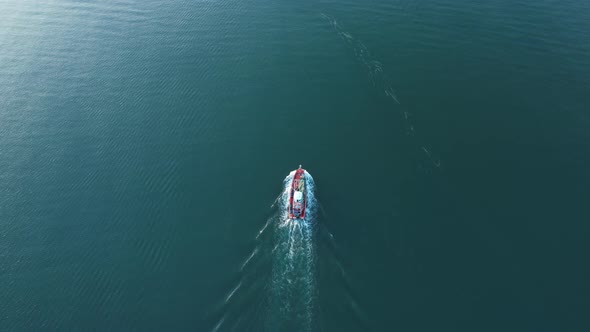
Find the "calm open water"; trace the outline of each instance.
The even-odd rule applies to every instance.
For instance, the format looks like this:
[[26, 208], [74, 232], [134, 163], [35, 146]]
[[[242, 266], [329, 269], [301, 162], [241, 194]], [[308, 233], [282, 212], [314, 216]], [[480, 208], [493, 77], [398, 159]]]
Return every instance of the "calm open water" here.
[[[0, 0], [0, 331], [119, 330], [166, 331], [590, 331], [590, 241], [590, 1], [341, 0], [319, 1], [248, 0], [172, 1]], [[288, 174], [300, 164], [308, 170], [313, 209], [305, 222], [285, 222], [283, 189], [288, 185]]]

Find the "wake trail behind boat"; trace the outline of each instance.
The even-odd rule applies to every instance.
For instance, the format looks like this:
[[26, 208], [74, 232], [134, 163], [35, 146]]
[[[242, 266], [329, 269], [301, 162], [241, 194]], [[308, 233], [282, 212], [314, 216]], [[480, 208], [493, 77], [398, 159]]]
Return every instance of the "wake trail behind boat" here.
[[275, 224], [274, 233], [276, 244], [273, 255], [273, 265], [270, 286], [268, 319], [266, 328], [270, 331], [291, 330], [312, 331], [314, 324], [315, 300], [316, 296], [315, 271], [315, 252], [313, 236], [313, 225], [317, 208], [316, 200], [314, 194], [315, 187], [313, 179], [309, 173], [305, 172], [305, 184], [307, 201], [305, 219], [290, 219], [287, 212], [288, 198], [288, 193], [294, 173], [293, 171], [283, 182], [283, 194], [278, 202], [279, 221]]
[[314, 330], [316, 305], [316, 292], [314, 227], [318, 206], [315, 196], [315, 184], [310, 174], [305, 171], [305, 186], [306, 202], [304, 219], [290, 219], [288, 213], [289, 192], [295, 172], [291, 172], [284, 180], [282, 191], [273, 204], [274, 211], [255, 235], [256, 246], [243, 260], [238, 269], [238, 277], [228, 290], [216, 314], [217, 318], [212, 323], [212, 331], [255, 330], [281, 331], [283, 330], [310, 331]]

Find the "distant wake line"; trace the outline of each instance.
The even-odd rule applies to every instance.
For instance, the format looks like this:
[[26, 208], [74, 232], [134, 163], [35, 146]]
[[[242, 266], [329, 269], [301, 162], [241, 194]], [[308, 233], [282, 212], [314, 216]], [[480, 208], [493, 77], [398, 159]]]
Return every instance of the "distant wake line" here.
[[[321, 16], [329, 22], [331, 26], [337, 34], [353, 51], [358, 61], [366, 68], [369, 79], [374, 86], [382, 90], [385, 97], [389, 99], [398, 106], [403, 106], [396, 91], [385, 75], [383, 69], [383, 64], [372, 57], [367, 47], [359, 40], [355, 38], [348, 32], [344, 30], [336, 20], [336, 19], [321, 12]], [[405, 129], [407, 136], [416, 137], [416, 132], [412, 118], [412, 114], [405, 107], [399, 107], [404, 124]], [[420, 145], [420, 149], [428, 160], [436, 167], [440, 167], [441, 163], [439, 159], [435, 157], [430, 149], [423, 145]]]

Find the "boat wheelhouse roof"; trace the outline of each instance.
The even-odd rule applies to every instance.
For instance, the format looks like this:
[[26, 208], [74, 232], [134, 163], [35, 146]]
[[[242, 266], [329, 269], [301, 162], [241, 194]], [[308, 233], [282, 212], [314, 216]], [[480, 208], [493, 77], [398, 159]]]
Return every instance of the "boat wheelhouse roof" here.
[[299, 202], [301, 202], [303, 199], [303, 192], [299, 191], [295, 191], [294, 194], [294, 201]]

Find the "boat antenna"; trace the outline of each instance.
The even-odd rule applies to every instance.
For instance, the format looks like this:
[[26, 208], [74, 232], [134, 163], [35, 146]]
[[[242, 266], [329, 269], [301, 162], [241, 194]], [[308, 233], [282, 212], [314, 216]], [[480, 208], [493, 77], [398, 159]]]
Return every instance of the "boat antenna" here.
[[301, 163], [299, 166], [299, 169], [303, 168], [302, 167]]

